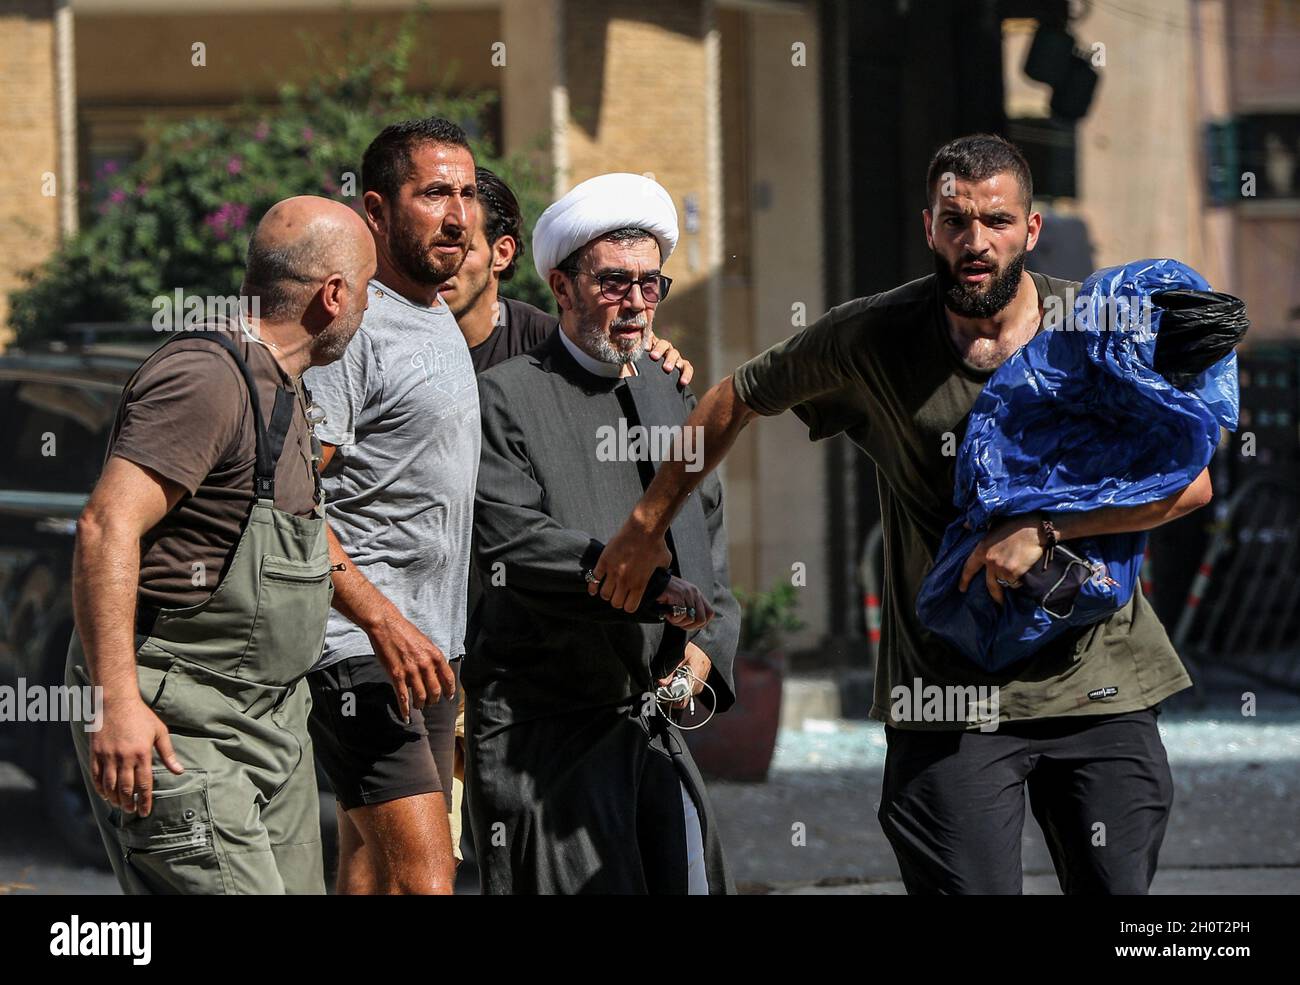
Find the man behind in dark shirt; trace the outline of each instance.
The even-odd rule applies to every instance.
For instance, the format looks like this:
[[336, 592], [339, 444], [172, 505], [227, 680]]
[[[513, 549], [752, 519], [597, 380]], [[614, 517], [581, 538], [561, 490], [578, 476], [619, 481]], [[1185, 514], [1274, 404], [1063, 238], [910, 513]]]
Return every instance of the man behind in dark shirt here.
[[[479, 200], [479, 221], [460, 269], [440, 289], [440, 298], [447, 304], [467, 342], [475, 374], [538, 347], [559, 328], [558, 318], [524, 301], [499, 296], [499, 285], [512, 279], [519, 259], [524, 255], [523, 217], [516, 195], [498, 175], [482, 166], [475, 168]], [[462, 690], [457, 721], [451, 828], [455, 857], [460, 860], [461, 810], [465, 753], [464, 694]], [[686, 388], [693, 376], [693, 367], [669, 342], [650, 335], [649, 358], [660, 361], [665, 373], [680, 367], [679, 385]], [[468, 633], [474, 633], [474, 610], [479, 595], [476, 577], [470, 577]]]

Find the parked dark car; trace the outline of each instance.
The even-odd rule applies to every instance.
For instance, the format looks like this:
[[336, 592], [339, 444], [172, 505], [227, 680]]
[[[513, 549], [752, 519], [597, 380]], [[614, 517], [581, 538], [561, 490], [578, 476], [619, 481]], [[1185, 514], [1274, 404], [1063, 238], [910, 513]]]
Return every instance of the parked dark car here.
[[[62, 685], [67, 646], [73, 626], [71, 570], [76, 521], [97, 479], [124, 384], [153, 347], [133, 342], [121, 345], [93, 345], [25, 352], [12, 350], [0, 356], [0, 684], [15, 687], [21, 678], [30, 686]], [[92, 819], [67, 722], [5, 722], [0, 725], [0, 760], [15, 763], [36, 780], [47, 818], [78, 862], [106, 866], [105, 849]], [[332, 859], [336, 825], [331, 797], [322, 802], [322, 818], [329, 865]]]

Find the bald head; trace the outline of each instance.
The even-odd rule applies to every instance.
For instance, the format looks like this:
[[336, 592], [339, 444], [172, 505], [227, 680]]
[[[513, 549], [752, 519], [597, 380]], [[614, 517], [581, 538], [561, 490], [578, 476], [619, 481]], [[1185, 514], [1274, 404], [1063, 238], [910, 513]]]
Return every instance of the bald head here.
[[358, 328], [367, 305], [367, 283], [376, 270], [376, 254], [372, 234], [361, 216], [340, 202], [313, 196], [299, 196], [276, 203], [261, 219], [250, 240], [242, 295], [253, 304], [259, 331], [275, 340], [280, 352], [294, 352], [295, 373], [311, 365], [324, 365], [339, 358]]
[[315, 196], [299, 196], [283, 200], [270, 208], [259, 222], [249, 243], [244, 295], [260, 295], [260, 317], [270, 321], [294, 321], [299, 319], [315, 294], [332, 275], [340, 275], [355, 289], [359, 279], [373, 269], [375, 258], [373, 239], [363, 219], [350, 208], [337, 201]]

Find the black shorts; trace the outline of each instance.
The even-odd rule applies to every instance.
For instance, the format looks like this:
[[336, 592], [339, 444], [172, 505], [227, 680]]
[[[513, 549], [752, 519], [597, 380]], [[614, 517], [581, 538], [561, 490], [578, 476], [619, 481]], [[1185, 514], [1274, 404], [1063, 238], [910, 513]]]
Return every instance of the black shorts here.
[[1017, 894], [1022, 892], [1022, 835], [1027, 787], [1030, 807], [1043, 832], [1064, 893], [1146, 894], [1153, 879], [1173, 797], [1172, 775], [1157, 726], [1157, 709], [1151, 709], [1114, 715], [1064, 717], [1001, 724], [995, 732], [909, 730], [886, 726], [887, 752], [879, 819], [893, 847], [908, 893]]
[[[313, 701], [309, 729], [317, 757], [334, 790], [337, 800], [345, 810], [427, 793], [443, 792], [450, 811], [458, 702], [456, 696], [446, 697], [421, 712], [413, 708], [410, 724], [402, 720], [391, 680], [374, 655], [352, 657], [307, 675]], [[461, 659], [451, 661], [459, 690]]]

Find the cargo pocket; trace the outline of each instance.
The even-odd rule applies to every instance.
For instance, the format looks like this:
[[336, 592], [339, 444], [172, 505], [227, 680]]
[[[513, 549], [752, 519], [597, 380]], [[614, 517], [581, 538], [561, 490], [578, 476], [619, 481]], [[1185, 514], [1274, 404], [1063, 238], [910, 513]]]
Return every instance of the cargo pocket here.
[[178, 776], [165, 769], [153, 769], [154, 788], [152, 810], [147, 818], [114, 810], [114, 821], [125, 864], [149, 891], [156, 894], [214, 895], [225, 893], [225, 883], [216, 846], [208, 793], [208, 774], [206, 770], [190, 769]]
[[332, 593], [329, 558], [327, 554], [306, 562], [268, 555], [263, 556], [258, 587], [257, 608], [248, 644], [236, 676], [255, 683], [281, 686], [297, 680], [315, 664], [322, 652]]

